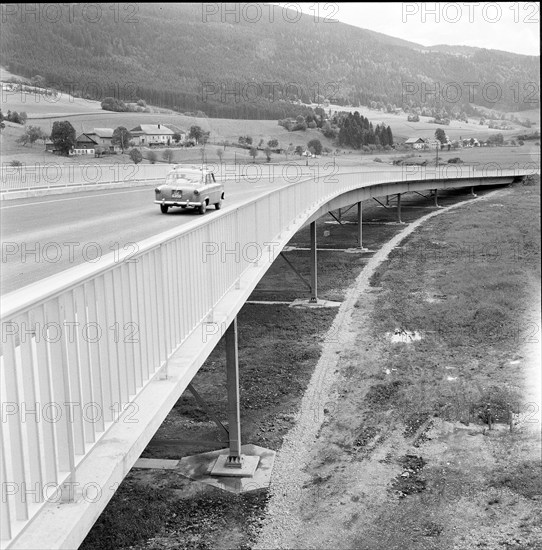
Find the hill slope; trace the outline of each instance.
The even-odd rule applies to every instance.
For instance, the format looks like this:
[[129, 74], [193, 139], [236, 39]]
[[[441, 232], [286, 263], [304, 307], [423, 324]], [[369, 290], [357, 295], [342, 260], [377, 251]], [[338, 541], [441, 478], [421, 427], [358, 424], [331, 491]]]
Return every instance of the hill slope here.
[[[455, 52], [430, 50], [417, 44], [340, 23], [317, 22], [310, 15], [292, 14], [300, 19], [293, 24], [280, 14], [273, 18], [262, 16], [256, 23], [220, 13], [206, 17], [202, 14], [203, 4], [139, 4], [91, 4], [100, 7], [100, 12], [84, 12], [81, 3], [58, 9], [54, 18], [9, 16], [3, 21], [0, 42], [0, 62], [13, 72], [27, 76], [43, 75], [49, 85], [93, 99], [114, 96], [126, 101], [142, 98], [155, 105], [186, 111], [204, 111], [208, 116], [236, 118], [282, 118], [300, 110], [291, 100], [308, 103], [326, 98], [340, 104], [369, 105], [373, 102], [406, 107], [432, 105], [469, 111], [471, 103], [508, 111], [538, 108], [539, 90], [532, 91], [530, 84], [539, 82], [539, 58], [490, 50], [472, 49]], [[441, 84], [476, 82], [471, 98], [465, 85], [460, 99], [446, 102], [444, 98], [420, 94], [422, 83], [432, 90], [435, 82]], [[489, 83], [496, 83], [502, 96], [496, 102], [485, 87]], [[407, 82], [415, 92], [403, 94]], [[242, 14], [243, 4], [235, 4]]]

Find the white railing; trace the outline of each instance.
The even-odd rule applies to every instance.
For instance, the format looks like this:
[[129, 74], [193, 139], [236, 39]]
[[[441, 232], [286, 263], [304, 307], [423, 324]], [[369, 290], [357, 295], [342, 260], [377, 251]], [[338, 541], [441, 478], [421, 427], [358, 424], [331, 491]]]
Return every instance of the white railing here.
[[46, 189], [69, 187], [81, 187], [112, 183], [127, 183], [135, 181], [148, 180], [149, 182], [164, 180], [165, 176], [173, 165], [167, 164], [103, 164], [96, 162], [75, 162], [57, 163], [52, 161], [40, 163], [30, 166], [15, 166], [3, 165], [0, 170], [0, 192]]
[[[217, 304], [259, 258], [257, 254], [274, 242], [279, 250], [287, 243], [287, 231], [294, 223], [297, 228], [329, 200], [351, 190], [408, 180], [406, 172], [396, 171], [361, 173], [306, 180], [272, 191], [256, 199], [249, 199], [235, 208], [223, 210], [139, 243], [137, 255], [108, 255], [93, 265], [81, 265], [2, 297], [2, 345], [1, 368], [2, 434], [1, 481], [2, 493], [1, 534], [4, 548], [28, 525], [29, 521], [54, 494], [69, 501], [69, 489], [77, 479], [78, 467], [138, 393], [162, 370], [167, 369], [168, 360], [204, 321], [210, 319]], [[520, 176], [517, 171], [486, 173], [483, 177]], [[433, 180], [436, 176], [428, 171], [411, 178]], [[469, 186], [468, 180], [478, 174], [458, 175]]]

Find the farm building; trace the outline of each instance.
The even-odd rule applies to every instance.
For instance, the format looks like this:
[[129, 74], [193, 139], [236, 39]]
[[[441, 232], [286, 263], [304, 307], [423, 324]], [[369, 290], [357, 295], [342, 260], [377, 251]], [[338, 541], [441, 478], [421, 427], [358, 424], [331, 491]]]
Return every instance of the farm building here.
[[413, 138], [409, 138], [405, 141], [405, 145], [409, 146], [415, 149], [421, 149], [425, 148], [425, 141], [424, 139], [419, 137], [417, 138], [411, 137]]
[[142, 124], [130, 130], [133, 140], [134, 145], [153, 145], [157, 144], [166, 145], [170, 145], [173, 140], [174, 132], [164, 125], [159, 124], [155, 125], [146, 124]]
[[112, 139], [114, 130], [110, 128], [94, 128], [93, 131], [81, 133], [76, 140], [76, 149], [94, 149], [100, 145], [106, 152], [111, 153], [117, 152], [120, 149], [112, 144]]

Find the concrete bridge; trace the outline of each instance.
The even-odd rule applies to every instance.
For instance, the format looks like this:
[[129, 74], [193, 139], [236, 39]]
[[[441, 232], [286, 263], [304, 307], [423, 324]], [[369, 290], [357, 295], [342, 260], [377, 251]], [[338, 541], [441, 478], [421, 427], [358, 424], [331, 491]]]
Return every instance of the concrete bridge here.
[[357, 204], [359, 230], [357, 246], [362, 247], [362, 200], [392, 195], [400, 217], [400, 195], [406, 192], [506, 184], [523, 179], [528, 173], [520, 170], [477, 170], [458, 166], [446, 170], [412, 167], [367, 174], [361, 172], [307, 179], [240, 203], [237, 207], [217, 212], [141, 242], [137, 253], [111, 254], [90, 265], [80, 265], [2, 297], [1, 421], [1, 548], [74, 548], [78, 547], [122, 481], [222, 336], [226, 333], [230, 448], [221, 466], [240, 476], [251, 461], [241, 453], [236, 326], [236, 315], [279, 253], [298, 230], [311, 224], [311, 302], [318, 300], [315, 220], [330, 211]]

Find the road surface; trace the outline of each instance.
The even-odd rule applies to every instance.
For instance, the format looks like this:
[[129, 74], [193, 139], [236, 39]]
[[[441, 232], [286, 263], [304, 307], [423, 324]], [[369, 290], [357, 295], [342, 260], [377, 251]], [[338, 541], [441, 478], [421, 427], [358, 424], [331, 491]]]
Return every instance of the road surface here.
[[[159, 206], [154, 203], [154, 185], [142, 188], [82, 192], [71, 194], [5, 201], [0, 208], [2, 244], [1, 273], [1, 294], [5, 294], [84, 262], [92, 263], [100, 256], [116, 251], [137, 252], [137, 242], [196, 219], [200, 216], [192, 209], [173, 208], [167, 215], [161, 214]], [[273, 182], [267, 179], [251, 183], [247, 181], [226, 181], [225, 186], [226, 199], [223, 204], [223, 210], [235, 207], [239, 202], [285, 185], [284, 181], [275, 178]], [[213, 216], [215, 208], [211, 207], [204, 216]]]

